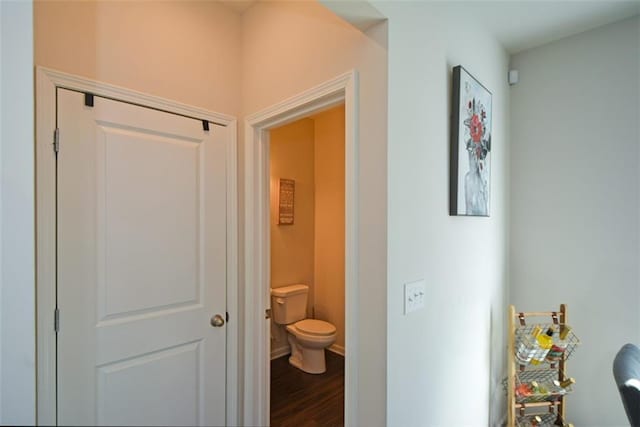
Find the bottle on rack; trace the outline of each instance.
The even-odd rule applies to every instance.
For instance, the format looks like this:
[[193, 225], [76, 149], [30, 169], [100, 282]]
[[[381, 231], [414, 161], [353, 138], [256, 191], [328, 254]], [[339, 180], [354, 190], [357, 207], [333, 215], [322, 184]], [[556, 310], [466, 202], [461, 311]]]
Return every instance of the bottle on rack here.
[[519, 419], [517, 426], [521, 427], [535, 427], [542, 426], [542, 419], [540, 416], [536, 415], [537, 416], [528, 416], [524, 418]]
[[518, 384], [515, 388], [515, 392], [516, 398], [520, 400], [529, 398], [534, 392], [531, 384], [525, 383], [521, 383], [523, 384]]
[[542, 397], [546, 396], [550, 394], [550, 390], [549, 389], [544, 383], [540, 384], [536, 381], [532, 381], [531, 383], [531, 387], [534, 395], [538, 397]]
[[525, 365], [529, 364], [536, 353], [539, 349], [538, 343], [536, 339], [542, 330], [540, 326], [535, 326], [532, 332], [531, 337], [524, 336], [518, 347], [518, 349], [516, 352], [516, 358], [520, 364]]
[[536, 339], [539, 349], [536, 351], [531, 360], [530, 363], [534, 365], [538, 365], [544, 362], [547, 355], [552, 346], [553, 342], [553, 337], [554, 330], [553, 326], [549, 327], [545, 334], [538, 334]]
[[555, 401], [559, 400], [563, 396], [568, 393], [567, 389], [570, 385], [575, 384], [575, 378], [569, 378], [562, 381], [554, 380], [549, 388], [550, 395], [548, 399], [550, 401]]
[[546, 356], [546, 360], [550, 363], [554, 363], [558, 361], [563, 358], [566, 349], [568, 345], [567, 339], [568, 335], [572, 328], [566, 325], [561, 325], [560, 330], [559, 336], [559, 340], [553, 343], [552, 346]]
[[515, 391], [516, 397], [521, 401], [527, 402], [532, 400], [537, 401], [541, 394], [541, 390], [539, 385], [536, 381], [532, 381], [529, 383], [523, 383], [516, 386]]

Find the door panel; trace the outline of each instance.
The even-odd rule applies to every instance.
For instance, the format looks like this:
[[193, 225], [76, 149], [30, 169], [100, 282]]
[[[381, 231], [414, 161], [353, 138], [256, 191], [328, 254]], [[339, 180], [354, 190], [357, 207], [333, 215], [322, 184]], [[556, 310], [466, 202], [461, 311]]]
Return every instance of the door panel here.
[[[122, 131], [102, 126], [98, 126], [98, 159], [103, 173], [98, 173], [98, 200], [104, 204], [97, 214], [105, 216], [97, 220], [102, 226], [98, 236], [98, 245], [104, 256], [104, 265], [98, 265], [100, 300], [103, 304], [98, 317], [102, 320], [116, 316], [126, 316], [136, 312], [196, 303], [200, 300], [201, 278], [199, 266], [203, 264], [199, 241], [201, 222], [199, 182], [203, 180], [199, 166], [203, 143], [153, 135], [139, 131]], [[179, 287], [171, 285], [176, 282], [181, 283]]]
[[[200, 342], [195, 342], [137, 357], [124, 361], [99, 366], [97, 383], [98, 423], [102, 425], [182, 425], [191, 426], [199, 424], [199, 406], [204, 404], [201, 398], [200, 387], [200, 378], [202, 374], [200, 368], [201, 348]], [[135, 407], [134, 411], [126, 410]]]
[[203, 131], [200, 121], [95, 96], [93, 108], [84, 105], [84, 94], [58, 88], [58, 126], [60, 130], [60, 151], [58, 155], [58, 306], [60, 310], [60, 330], [58, 334], [58, 423], [66, 425], [225, 425], [226, 327], [212, 328], [208, 320], [216, 313], [225, 314], [226, 301], [226, 128], [211, 125], [211, 132]]

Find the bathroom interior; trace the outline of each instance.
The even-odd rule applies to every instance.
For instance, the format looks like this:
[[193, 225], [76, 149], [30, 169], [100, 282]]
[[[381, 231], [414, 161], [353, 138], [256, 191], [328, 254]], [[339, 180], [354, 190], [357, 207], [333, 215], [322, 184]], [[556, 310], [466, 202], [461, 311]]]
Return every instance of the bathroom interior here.
[[270, 131], [270, 229], [271, 359], [270, 367], [271, 387], [270, 426], [330, 425], [335, 426], [344, 425], [345, 291], [345, 107], [341, 104]]

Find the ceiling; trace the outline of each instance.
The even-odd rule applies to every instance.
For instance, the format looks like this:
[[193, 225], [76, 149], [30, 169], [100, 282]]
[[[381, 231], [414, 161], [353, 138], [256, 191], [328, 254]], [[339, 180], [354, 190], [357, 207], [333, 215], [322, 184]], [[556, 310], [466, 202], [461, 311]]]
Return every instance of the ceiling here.
[[477, 1], [465, 2], [467, 13], [471, 14], [494, 35], [507, 51], [512, 54], [617, 21], [640, 14], [640, 0], [628, 1], [614, 1], [610, 0], [590, 1], [565, 0], [561, 1], [532, 1], [507, 0], [503, 1]]
[[[601, 26], [640, 14], [640, 0], [594, 0], [590, 1], [574, 0], [537, 1], [525, 0], [503, 0], [499, 1], [483, 0], [442, 0], [438, 1], [428, 0], [417, 0], [422, 2], [447, 3], [453, 8], [458, 8], [468, 16], [473, 16], [476, 21], [487, 28], [505, 48], [508, 52], [512, 54]], [[260, 0], [227, 0], [219, 2], [241, 14]], [[337, 0], [341, 3], [354, 0]], [[399, 5], [404, 0], [398, 0]]]

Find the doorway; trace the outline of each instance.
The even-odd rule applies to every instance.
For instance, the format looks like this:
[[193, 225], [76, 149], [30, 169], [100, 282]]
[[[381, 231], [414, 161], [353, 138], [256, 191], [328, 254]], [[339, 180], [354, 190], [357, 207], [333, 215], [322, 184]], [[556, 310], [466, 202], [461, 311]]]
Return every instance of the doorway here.
[[[235, 218], [235, 170], [235, 121], [229, 117], [39, 67], [37, 71], [37, 122], [38, 336], [38, 424], [87, 424], [204, 425], [234, 423], [232, 408], [235, 404], [225, 380], [236, 367], [235, 328], [228, 328], [229, 313], [235, 316], [235, 267], [235, 226], [230, 225], [229, 217]], [[158, 404], [171, 398], [172, 406]]]
[[346, 425], [357, 425], [357, 398], [358, 394], [356, 377], [359, 349], [357, 340], [358, 286], [357, 263], [358, 259], [357, 164], [357, 72], [351, 71], [260, 112], [247, 117], [245, 131], [245, 275], [244, 304], [248, 309], [245, 315], [246, 325], [244, 339], [245, 365], [243, 422], [252, 425], [268, 425], [270, 417], [270, 320], [270, 298], [269, 291], [271, 279], [269, 211], [270, 207], [269, 146], [269, 131], [273, 129], [344, 103], [345, 129], [345, 241], [345, 304], [344, 421]]
[[345, 109], [343, 104], [271, 130], [269, 137], [270, 179], [270, 285], [272, 292], [272, 302], [270, 368], [270, 425], [274, 427], [293, 425], [344, 425], [345, 285]]

